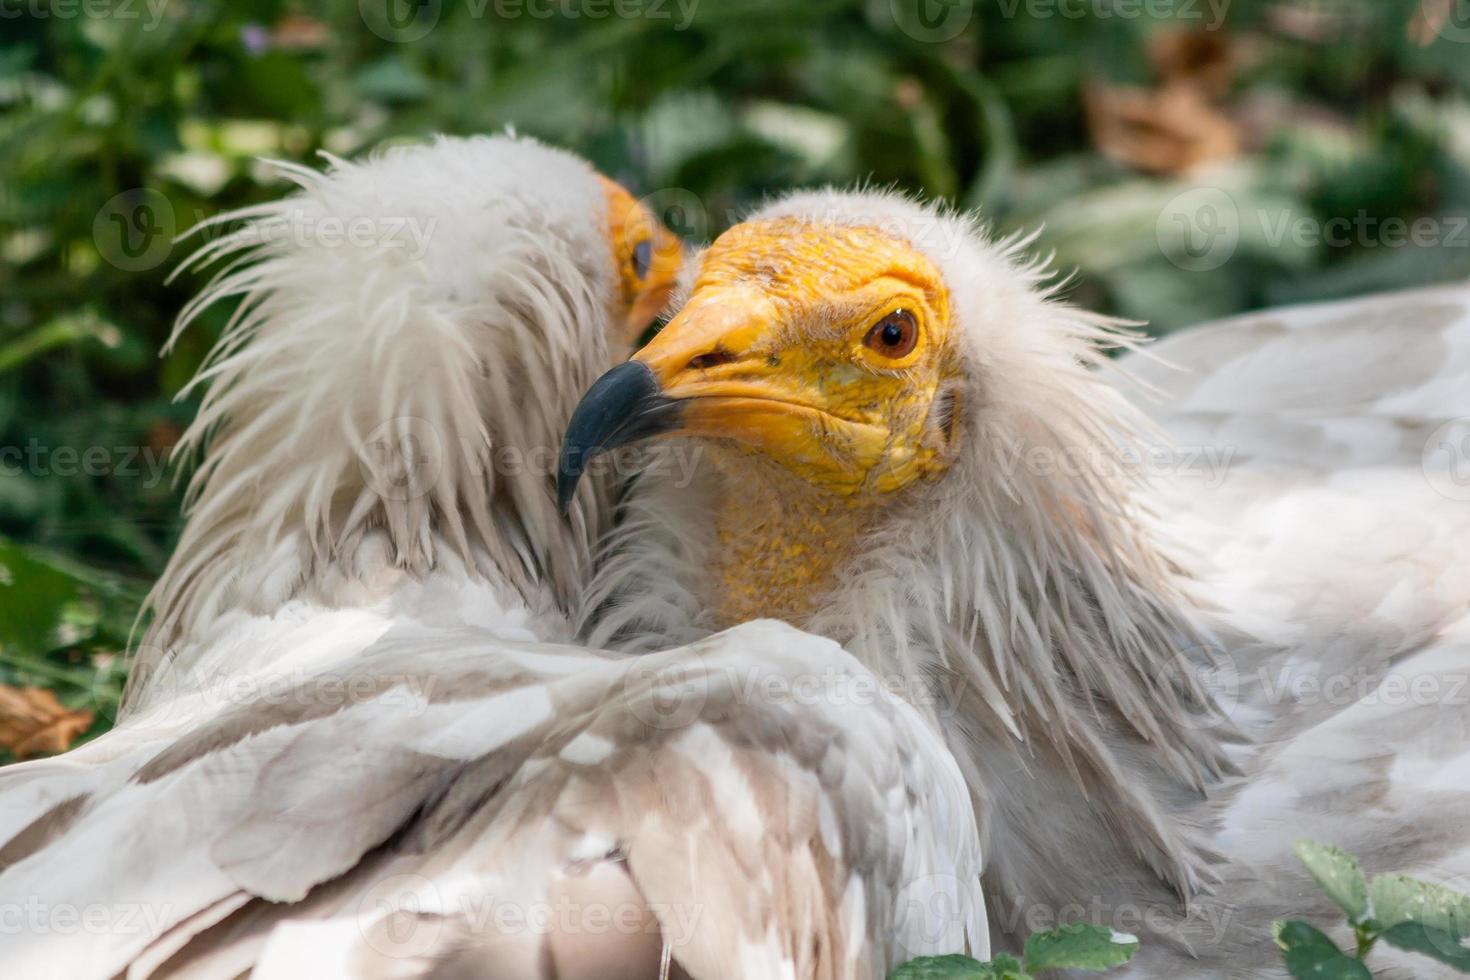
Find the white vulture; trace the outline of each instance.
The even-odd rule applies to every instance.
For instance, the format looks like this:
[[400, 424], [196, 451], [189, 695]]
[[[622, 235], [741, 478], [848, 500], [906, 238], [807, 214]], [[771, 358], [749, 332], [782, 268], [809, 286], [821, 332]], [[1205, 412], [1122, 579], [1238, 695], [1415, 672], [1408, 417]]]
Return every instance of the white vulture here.
[[[832, 638], [926, 712], [965, 771], [980, 827], [992, 941], [1000, 948], [1070, 918], [1142, 933], [1142, 952], [1120, 976], [1284, 977], [1270, 922], [1297, 916], [1327, 926], [1335, 919], [1291, 852], [1299, 838], [1320, 838], [1360, 855], [1368, 869], [1470, 886], [1470, 500], [1463, 473], [1426, 468], [1441, 444], [1463, 447], [1470, 425], [1470, 286], [1282, 310], [1194, 330], [1113, 363], [1107, 349], [1137, 347], [1129, 326], [1068, 306], [1018, 240], [994, 242], [970, 219], [884, 193], [802, 192], [765, 207], [692, 259], [673, 319], [642, 351], [598, 380], [574, 415], [563, 447], [561, 499], [575, 501], [578, 472], [598, 452], [661, 435], [703, 462], [690, 486], [652, 472], [642, 479], [604, 553], [582, 617], [588, 642], [638, 651], [691, 642], [760, 615]], [[1375, 977], [1450, 976], [1431, 959], [1375, 950]]]
[[288, 167], [301, 192], [248, 213], [248, 225], [201, 247], [199, 261], [224, 260], [224, 269], [181, 318], [181, 329], [207, 304], [238, 295], [242, 303], [200, 378], [211, 387], [187, 441], [202, 453], [180, 546], [151, 597], [155, 614], [118, 727], [67, 755], [0, 770], [0, 975], [7, 978], [483, 978], [530, 980], [787, 977], [874, 980], [908, 957], [966, 949], [987, 953], [977, 828], [962, 774], [931, 725], [833, 642], [771, 622], [751, 623], [683, 649], [637, 658], [573, 646], [569, 608], [590, 572], [590, 545], [611, 514], [598, 489], [564, 521], [555, 501], [556, 446], [583, 389], [627, 350], [668, 294], [682, 249], [628, 194], [567, 153], [503, 136], [404, 147], [321, 174]]

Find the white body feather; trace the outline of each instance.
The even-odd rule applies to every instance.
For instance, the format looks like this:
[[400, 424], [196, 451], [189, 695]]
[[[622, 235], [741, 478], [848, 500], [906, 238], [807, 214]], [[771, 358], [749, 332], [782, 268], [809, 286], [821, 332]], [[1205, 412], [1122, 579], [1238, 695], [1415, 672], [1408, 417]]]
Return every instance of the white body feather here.
[[[480, 628], [441, 629], [400, 622], [280, 696], [180, 718], [185, 706], [155, 708], [69, 756], [7, 770], [0, 782], [12, 819], [0, 891], [31, 908], [100, 910], [108, 927], [82, 937], [39, 929], [11, 936], [0, 956], [9, 976], [232, 977], [251, 967], [265, 977], [654, 977], [664, 944], [692, 977], [879, 978], [894, 961], [961, 948], [986, 951], [977, 835], [960, 774], [920, 715], [871, 679], [836, 645], [773, 623], [751, 623], [690, 648], [636, 659], [609, 659], [579, 649], [508, 641]], [[328, 679], [356, 696], [334, 703], [324, 697]]]
[[[1454, 286], [1270, 311], [1183, 333], [1124, 363], [1164, 395], [1151, 409], [1175, 439], [1160, 474], [1173, 494], [1171, 520], [1202, 554], [1199, 589], [1219, 607], [1219, 620], [1253, 642], [1229, 648], [1210, 678], [1231, 718], [1257, 745], [1240, 753], [1248, 780], [1221, 799], [1215, 843], [1225, 857], [1223, 885], [1198, 905], [1190, 932], [1201, 962], [1221, 961], [1208, 976], [1279, 977], [1273, 948], [1250, 944], [1275, 918], [1306, 917], [1351, 949], [1351, 935], [1306, 878], [1290, 848], [1301, 838], [1332, 842], [1357, 855], [1370, 874], [1401, 872], [1470, 892], [1470, 496], [1464, 438], [1470, 413], [1470, 286]], [[1376, 978], [1425, 978], [1458, 975], [1425, 957], [1401, 953], [1380, 942], [1369, 960]], [[1159, 976], [1167, 968], [1146, 950], [1132, 976]], [[1201, 463], [1204, 449], [1214, 449], [1216, 463]]]

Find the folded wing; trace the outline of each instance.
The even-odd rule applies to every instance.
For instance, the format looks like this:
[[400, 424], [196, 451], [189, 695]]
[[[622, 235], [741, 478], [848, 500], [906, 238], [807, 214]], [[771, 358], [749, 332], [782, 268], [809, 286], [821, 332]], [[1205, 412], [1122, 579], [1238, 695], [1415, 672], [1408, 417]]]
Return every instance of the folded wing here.
[[11, 800], [30, 786], [54, 802], [4, 843], [0, 890], [48, 908], [87, 907], [114, 920], [85, 936], [32, 931], [8, 943], [2, 959], [15, 975], [167, 977], [257, 975], [577, 977], [658, 976], [662, 960], [694, 977], [877, 977], [891, 962], [964, 947], [985, 953], [977, 831], [963, 780], [924, 720], [831, 642], [760, 621], [666, 654], [616, 660], [572, 648], [490, 641], [474, 630], [391, 629], [367, 650], [266, 703], [250, 702], [173, 735], [139, 739], [127, 724], [78, 755], [7, 769], [0, 790]]

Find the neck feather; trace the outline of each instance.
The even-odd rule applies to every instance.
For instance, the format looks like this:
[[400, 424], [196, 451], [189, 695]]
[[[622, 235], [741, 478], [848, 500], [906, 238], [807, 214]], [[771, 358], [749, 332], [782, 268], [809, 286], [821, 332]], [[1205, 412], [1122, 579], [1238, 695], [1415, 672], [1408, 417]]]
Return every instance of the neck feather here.
[[[642, 649], [691, 639], [733, 621], [726, 611], [787, 615], [795, 624], [839, 641], [885, 681], [929, 705], [969, 777], [984, 819], [1013, 833], [1003, 846], [1016, 848], [1013, 894], [1067, 900], [1068, 869], [1051, 863], [1065, 850], [1027, 825], [1049, 825], [1048, 809], [1072, 807], [1105, 839], [1098, 841], [1186, 897], [1207, 885], [1209, 860], [1197, 829], [1176, 815], [1230, 770], [1224, 744], [1233, 737], [1198, 681], [1197, 671], [1213, 655], [1206, 615], [1191, 598], [1187, 564], [1171, 552], [1155, 492], [1129, 460], [1142, 459], [1133, 408], [1098, 372], [1102, 348], [1120, 337], [1108, 321], [1063, 309], [1070, 344], [1025, 352], [1032, 366], [1023, 386], [1007, 388], [982, 367], [968, 399], [960, 454], [942, 479], [904, 491], [881, 515], [870, 515], [844, 547], [809, 539], [803, 549], [828, 548], [835, 559], [798, 603], [746, 582], [761, 601], [729, 603], [730, 581], [749, 560], [754, 575], [789, 560], [791, 519], [740, 522], [749, 538], [736, 552], [718, 537], [734, 494], [758, 502], [784, 493], [765, 467], [749, 467], [736, 482], [711, 466], [702, 483], [677, 488], [651, 480], [636, 489], [619, 529], [605, 549], [583, 618], [585, 635], [596, 644]], [[999, 364], [996, 375], [1021, 375]]]
[[[321, 173], [289, 167], [301, 195], [218, 220], [246, 219], [243, 227], [206, 243], [183, 267], [223, 260], [223, 269], [180, 317], [175, 337], [213, 303], [238, 300], [238, 307], [194, 384], [209, 386], [197, 417], [179, 447], [200, 460], [188, 486], [186, 525], [170, 562], [148, 599], [152, 619], [133, 677], [145, 677], [227, 610], [271, 613], [296, 596], [329, 604], [367, 596], [360, 585], [384, 571], [422, 575], [445, 564], [501, 584], [533, 606], [566, 608], [586, 575], [590, 542], [602, 531], [606, 507], [601, 489], [581, 497], [568, 522], [557, 513], [552, 494], [555, 448], [579, 393], [611, 362], [607, 346], [611, 270], [594, 221], [601, 195], [584, 164], [537, 146], [500, 139], [444, 142]], [[422, 255], [391, 241], [374, 248], [329, 247], [296, 233], [327, 221], [386, 220], [395, 214], [432, 232]], [[585, 198], [563, 202], [568, 219], [517, 200], [487, 178], [513, 180], [518, 162], [562, 171], [543, 175], [569, 196], [585, 183]], [[586, 241], [564, 231], [586, 227]]]

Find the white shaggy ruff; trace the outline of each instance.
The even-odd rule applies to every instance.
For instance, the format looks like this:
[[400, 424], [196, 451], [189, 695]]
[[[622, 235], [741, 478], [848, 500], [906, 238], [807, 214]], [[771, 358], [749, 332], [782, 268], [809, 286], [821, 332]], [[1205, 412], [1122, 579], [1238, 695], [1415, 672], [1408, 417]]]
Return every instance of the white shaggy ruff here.
[[[909, 241], [938, 266], [950, 291], [963, 374], [958, 458], [941, 478], [917, 488], [839, 574], [840, 583], [799, 626], [837, 640], [887, 682], [930, 701], [971, 784], [981, 822], [997, 827], [1045, 823], [1078, 834], [1074, 840], [1043, 838], [1031, 849], [1003, 829], [993, 879], [1010, 884], [1010, 895], [1063, 901], [1075, 855], [1117, 849], [1185, 897], [1205, 887], [1211, 874], [1197, 828], [1171, 813], [1170, 800], [1192, 798], [1229, 768], [1219, 739], [1227, 735], [1190, 665], [1210, 656], [1181, 565], [1164, 548], [1135, 450], [1146, 422], [1097, 370], [1110, 348], [1137, 342], [1128, 325], [1072, 307], [1056, 297], [1044, 265], [1021, 257], [1028, 240], [991, 241], [971, 219], [887, 193], [796, 193], [750, 216], [877, 228]], [[608, 542], [580, 618], [589, 643], [639, 649], [692, 640], [711, 629], [701, 598], [708, 596], [709, 501], [717, 496], [708, 484], [679, 489], [650, 478], [640, 485]], [[1018, 768], [1037, 771], [1036, 780], [1005, 779]], [[1076, 827], [1056, 815], [1066, 807], [1077, 813]], [[1101, 834], [1095, 847], [1078, 841]]]
[[299, 593], [330, 604], [380, 567], [422, 574], [447, 556], [522, 593], [529, 604], [567, 604], [604, 511], [597, 493], [582, 500], [569, 526], [557, 513], [549, 489], [561, 430], [579, 394], [608, 365], [614, 267], [604, 227], [605, 197], [590, 166], [567, 153], [509, 135], [395, 147], [360, 164], [331, 158], [326, 173], [280, 164], [301, 191], [287, 199], [220, 216], [195, 231], [205, 236], [243, 220], [244, 225], [206, 241], [179, 270], [219, 265], [215, 278], [179, 316], [174, 339], [213, 304], [238, 299], [240, 304], [193, 385], [208, 385], [200, 412], [179, 447], [201, 459], [188, 487], [188, 520], [175, 553], [147, 600], [153, 617], [131, 688], [222, 612], [237, 608], [266, 614]]

